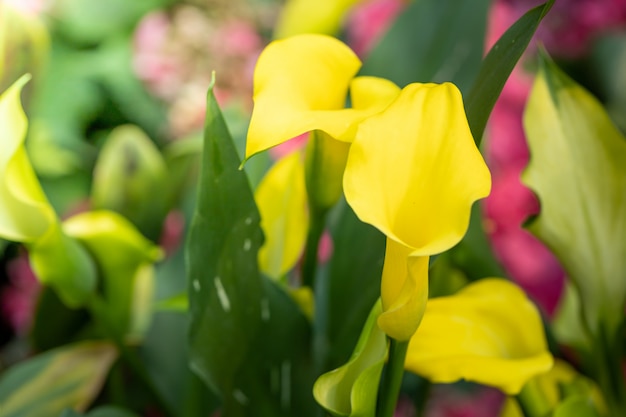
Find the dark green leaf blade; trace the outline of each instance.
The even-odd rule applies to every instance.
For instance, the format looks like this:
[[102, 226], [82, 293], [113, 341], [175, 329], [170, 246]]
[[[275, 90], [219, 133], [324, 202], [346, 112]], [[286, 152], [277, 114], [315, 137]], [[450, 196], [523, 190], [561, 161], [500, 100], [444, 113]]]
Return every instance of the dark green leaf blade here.
[[551, 0], [532, 9], [525, 14], [508, 29], [493, 46], [485, 58], [480, 68], [478, 75], [465, 99], [465, 107], [467, 116], [472, 133], [476, 142], [480, 144], [489, 116], [510, 74], [528, 45], [541, 21], [551, 8], [555, 0]]
[[210, 387], [221, 395], [223, 402], [222, 416], [277, 416], [306, 415], [313, 404], [312, 390], [313, 380], [308, 368], [309, 325], [293, 301], [277, 286], [260, 276], [257, 263], [257, 253], [262, 243], [259, 214], [245, 172], [239, 170], [240, 160], [211, 89], [208, 96], [203, 156], [197, 204], [190, 229], [187, 245], [188, 285], [191, 320], [189, 338], [191, 367]]

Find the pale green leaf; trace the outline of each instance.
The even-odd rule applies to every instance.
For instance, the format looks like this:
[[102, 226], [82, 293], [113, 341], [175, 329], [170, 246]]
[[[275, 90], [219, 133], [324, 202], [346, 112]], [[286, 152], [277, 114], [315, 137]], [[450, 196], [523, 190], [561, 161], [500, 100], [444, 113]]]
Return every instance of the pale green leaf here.
[[314, 386], [313, 391], [316, 400], [328, 411], [337, 416], [366, 417], [374, 417], [376, 408], [378, 388], [380, 378], [387, 352], [387, 341], [385, 333], [380, 330], [376, 324], [376, 320], [382, 311], [382, 306], [379, 300], [372, 309], [352, 355], [348, 362], [344, 365], [319, 377]]
[[566, 270], [569, 277], [578, 288], [588, 326], [596, 336], [601, 332], [614, 333], [622, 320], [626, 298], [626, 205], [626, 140], [613, 124], [597, 99], [568, 77], [547, 58], [542, 58], [540, 71], [533, 86], [524, 117], [524, 124], [532, 158], [522, 178], [525, 184], [537, 193], [541, 203], [541, 213], [528, 228], [554, 252]]
[[81, 411], [86, 409], [99, 393], [110, 368], [118, 355], [115, 347], [107, 342], [81, 342], [76, 344], [62, 347], [39, 355], [12, 367], [0, 377], [0, 417], [47, 417], [59, 415], [66, 407]]

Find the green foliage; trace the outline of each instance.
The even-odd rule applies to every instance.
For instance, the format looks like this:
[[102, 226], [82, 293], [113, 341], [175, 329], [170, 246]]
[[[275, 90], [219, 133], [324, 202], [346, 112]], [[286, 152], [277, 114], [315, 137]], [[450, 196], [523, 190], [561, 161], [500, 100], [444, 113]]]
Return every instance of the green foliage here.
[[481, 62], [485, 33], [487, 10], [490, 2], [486, 0], [420, 0], [411, 3], [369, 55], [361, 71], [362, 75], [375, 75], [390, 79], [401, 86], [414, 82], [440, 82], [453, 80], [462, 92], [466, 91], [476, 76]]
[[0, 377], [0, 417], [42, 417], [58, 415], [66, 407], [85, 409], [97, 395], [105, 379], [110, 367], [117, 357], [116, 349], [107, 342], [82, 342], [43, 353], [13, 367]]
[[541, 213], [528, 228], [549, 246], [564, 266], [582, 298], [583, 314], [589, 329], [595, 337], [601, 336], [601, 330], [614, 335], [622, 321], [626, 297], [626, 282], [623, 278], [626, 267], [626, 243], [623, 238], [626, 233], [626, 214], [622, 208], [626, 191], [626, 140], [613, 124], [597, 100], [568, 77], [546, 58], [544, 58], [527, 106], [524, 122], [531, 152], [531, 161], [523, 176], [523, 181], [538, 194], [541, 204]]
[[240, 162], [221, 113], [211, 90], [208, 94], [203, 157], [197, 207], [193, 217], [187, 244], [188, 281], [191, 322], [189, 337], [191, 367], [210, 387], [222, 395], [224, 416], [292, 415], [312, 412], [312, 380], [309, 369], [308, 346], [310, 338], [308, 323], [294, 302], [275, 284], [260, 276], [257, 265], [257, 253], [262, 241], [259, 216], [245, 173], [238, 169]]
[[377, 401], [378, 386], [387, 352], [387, 337], [375, 323], [382, 310], [382, 306], [379, 300], [373, 307], [365, 324], [350, 360], [344, 365], [339, 368], [320, 376], [314, 386], [314, 394], [318, 402], [328, 411], [337, 416], [366, 417], [374, 417]]
[[529, 11], [505, 32], [488, 53], [484, 60], [477, 78], [474, 82], [465, 102], [468, 120], [475, 140], [480, 144], [489, 116], [502, 90], [506, 81], [523, 53], [526, 49], [538, 26], [553, 5], [554, 0], [550, 0], [542, 5], [536, 7]]

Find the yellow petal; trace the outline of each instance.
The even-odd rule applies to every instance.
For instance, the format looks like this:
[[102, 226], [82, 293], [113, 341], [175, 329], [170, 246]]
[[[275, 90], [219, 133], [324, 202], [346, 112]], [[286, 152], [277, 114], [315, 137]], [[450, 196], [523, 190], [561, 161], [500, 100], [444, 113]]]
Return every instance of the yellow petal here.
[[255, 193], [255, 198], [261, 217], [261, 226], [265, 236], [265, 241], [258, 254], [259, 266], [262, 272], [274, 279], [279, 279], [295, 265], [300, 257], [306, 241], [309, 221], [304, 172], [304, 166], [300, 152], [293, 152], [276, 163], [269, 171], [259, 185]]
[[323, 130], [335, 138], [343, 137], [348, 129], [353, 127], [350, 118], [350, 110], [343, 110], [350, 82], [362, 64], [357, 56], [342, 42], [332, 37], [320, 35], [301, 35], [286, 39], [272, 42], [260, 55], [254, 74], [254, 108], [248, 133], [246, 149], [246, 159], [254, 154], [284, 142], [296, 136], [316, 129]]
[[507, 281], [499, 279], [484, 279], [468, 286], [453, 296], [431, 299], [428, 303], [420, 327], [411, 339], [405, 364], [406, 369], [423, 376], [437, 383], [446, 383], [464, 379], [496, 387], [509, 394], [517, 394], [528, 380], [549, 370], [553, 364], [553, 359], [548, 350], [541, 319], [536, 307], [529, 301], [521, 289]]
[[368, 76], [360, 76], [353, 79], [350, 85], [350, 95], [352, 107], [359, 110], [369, 110], [369, 113], [374, 114], [383, 110], [397, 98], [401, 90], [396, 84], [389, 80], [383, 78]]
[[382, 276], [381, 289], [381, 298], [384, 312], [378, 317], [378, 325], [386, 334], [395, 339], [401, 341], [409, 340], [418, 327], [423, 315], [428, 297], [428, 271], [429, 257], [410, 257], [411, 249], [388, 238], [387, 240], [385, 258]]
[[18, 79], [0, 98], [0, 236], [10, 240], [25, 242], [31, 242], [43, 236], [56, 221], [56, 217], [41, 188], [26, 154], [24, 147], [24, 143], [27, 127], [27, 120], [20, 102], [20, 92], [25, 83], [31, 78], [28, 74]]
[[489, 171], [473, 140], [466, 118], [460, 93], [454, 85], [446, 83], [440, 85], [430, 84], [412, 84], [404, 88], [396, 100], [383, 112], [369, 118], [360, 124], [356, 137], [351, 147], [344, 177], [344, 189], [347, 200], [361, 220], [374, 226], [393, 239], [413, 249], [412, 255], [426, 256], [442, 252], [456, 244], [467, 230], [472, 202], [489, 194], [491, 184]]
[[331, 35], [337, 34], [339, 30], [345, 14], [352, 6], [362, 0], [328, 0], [324, 1], [314, 0], [289, 0], [285, 5], [276, 27], [275, 34], [276, 38], [282, 38], [299, 34], [308, 33], [321, 33]]

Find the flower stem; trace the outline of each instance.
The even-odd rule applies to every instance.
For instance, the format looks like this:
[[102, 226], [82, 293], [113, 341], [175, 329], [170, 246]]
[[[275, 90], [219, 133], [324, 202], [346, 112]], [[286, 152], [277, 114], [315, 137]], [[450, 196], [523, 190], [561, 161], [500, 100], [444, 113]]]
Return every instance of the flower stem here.
[[404, 372], [404, 364], [409, 342], [407, 341], [402, 342], [394, 339], [390, 339], [388, 363], [384, 373], [382, 379], [378, 408], [377, 417], [392, 417], [395, 411]]
[[327, 211], [318, 211], [311, 209], [311, 220], [302, 262], [302, 284], [311, 288], [314, 289], [315, 279], [316, 274], [319, 243], [324, 230], [326, 219], [326, 215]]

